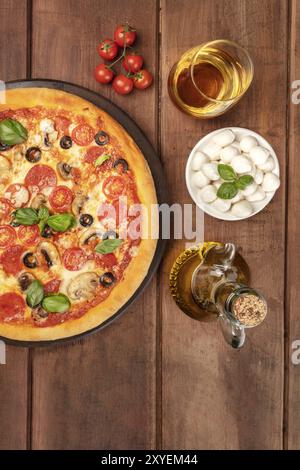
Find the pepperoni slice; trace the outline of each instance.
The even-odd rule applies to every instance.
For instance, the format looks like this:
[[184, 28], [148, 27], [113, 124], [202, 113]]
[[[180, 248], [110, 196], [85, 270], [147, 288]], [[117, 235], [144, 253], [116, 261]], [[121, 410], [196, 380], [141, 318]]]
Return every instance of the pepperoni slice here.
[[120, 176], [110, 176], [104, 180], [102, 188], [103, 193], [110, 199], [115, 200], [113, 199], [118, 199], [122, 194], [125, 188], [125, 184], [124, 179]]
[[27, 188], [22, 184], [17, 184], [19, 183], [15, 184], [11, 184], [6, 190], [5, 193], [5, 198], [11, 203], [14, 208], [20, 208], [25, 206], [29, 200], [30, 196], [30, 194]]
[[114, 253], [112, 253], [104, 254], [104, 255], [96, 253], [95, 255], [95, 259], [97, 266], [107, 269], [110, 269], [117, 264], [117, 259]]
[[25, 183], [27, 187], [29, 187], [32, 192], [38, 192], [47, 187], [55, 187], [57, 183], [57, 179], [55, 171], [50, 167], [46, 165], [40, 164], [36, 165], [30, 169], [25, 178]]
[[13, 245], [5, 250], [1, 255], [0, 260], [2, 264], [3, 268], [7, 274], [12, 274], [14, 275], [21, 271], [23, 268], [22, 258], [21, 258], [24, 251], [23, 247], [19, 245]]
[[74, 128], [71, 135], [72, 139], [77, 145], [84, 146], [88, 145], [93, 141], [95, 133], [92, 127], [87, 124], [80, 124]]
[[1, 225], [0, 228], [0, 248], [4, 248], [13, 244], [14, 244], [16, 236], [16, 233], [13, 227], [5, 225]]
[[95, 162], [99, 156], [101, 156], [105, 151], [105, 149], [98, 146], [93, 146], [88, 149], [86, 154], [84, 158], [84, 162], [89, 163], [95, 163]]
[[34, 225], [30, 226], [20, 226], [18, 230], [18, 237], [20, 241], [27, 246], [30, 246], [36, 244], [38, 240], [40, 235], [40, 231], [37, 225]]
[[9, 292], [1, 295], [0, 298], [0, 320], [2, 321], [9, 322], [20, 321], [24, 319], [24, 315], [26, 306], [23, 298], [19, 295], [13, 292]]
[[52, 280], [47, 282], [44, 286], [44, 291], [47, 293], [57, 293], [59, 290], [61, 282], [62, 281], [58, 279], [54, 279]]
[[4, 198], [0, 198], [0, 220], [3, 220], [7, 219], [10, 213], [13, 209], [13, 207], [8, 199]]
[[59, 132], [67, 135], [71, 122], [68, 118], [64, 116], [59, 115], [54, 118], [55, 125], [55, 129]]
[[74, 271], [80, 270], [83, 267], [87, 260], [87, 256], [86, 254], [81, 248], [77, 247], [73, 247], [73, 248], [68, 249], [64, 252], [63, 257], [63, 262], [67, 270]]
[[73, 194], [71, 190], [67, 187], [62, 185], [63, 186], [58, 186], [54, 189], [50, 195], [49, 200], [50, 204], [55, 211], [60, 212], [64, 212], [71, 204], [73, 200]]

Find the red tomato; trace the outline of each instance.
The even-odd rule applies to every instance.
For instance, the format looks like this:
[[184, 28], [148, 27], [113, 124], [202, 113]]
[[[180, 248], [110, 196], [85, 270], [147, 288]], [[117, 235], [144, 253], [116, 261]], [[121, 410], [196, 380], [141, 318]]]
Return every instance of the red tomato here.
[[49, 197], [49, 202], [51, 206], [55, 211], [60, 212], [64, 212], [71, 204], [73, 200], [73, 193], [68, 187], [64, 186], [57, 186], [52, 192]]
[[60, 132], [64, 134], [68, 134], [69, 128], [69, 127], [71, 123], [70, 119], [64, 116], [59, 115], [54, 118], [55, 125], [55, 129]]
[[95, 133], [92, 127], [87, 124], [80, 124], [74, 128], [72, 132], [72, 140], [77, 144], [81, 146], [85, 146], [90, 144], [93, 141]]
[[31, 192], [38, 192], [43, 189], [47, 187], [55, 187], [57, 183], [57, 179], [55, 171], [50, 167], [46, 165], [40, 164], [32, 167], [27, 174], [25, 178], [25, 182], [26, 186], [30, 188]]
[[136, 73], [134, 77], [133, 76], [134, 86], [138, 89], [145, 89], [149, 87], [152, 83], [153, 79], [152, 75], [148, 70], [144, 69], [143, 69]]
[[19, 245], [13, 245], [8, 248], [1, 254], [0, 261], [2, 264], [3, 268], [7, 274], [11, 274], [15, 275], [23, 269], [23, 265], [22, 260], [21, 258], [24, 251], [23, 247]]
[[74, 271], [80, 270], [83, 267], [87, 260], [87, 256], [86, 254], [81, 248], [77, 247], [73, 247], [64, 251], [63, 257], [63, 261], [65, 266], [67, 270]]
[[111, 82], [114, 76], [113, 72], [107, 65], [103, 64], [100, 64], [95, 68], [94, 73], [94, 77], [98, 83], [107, 84]]
[[119, 198], [119, 197], [123, 192], [125, 188], [125, 184], [124, 179], [120, 176], [110, 176], [104, 180], [102, 188], [103, 193], [110, 199], [114, 200], [115, 199]]
[[132, 28], [127, 24], [128, 25], [120, 25], [115, 29], [114, 34], [114, 39], [117, 44], [121, 47], [125, 47], [123, 45], [130, 46], [135, 42], [136, 38], [136, 33], [134, 29]]
[[16, 208], [20, 208], [26, 205], [29, 200], [30, 196], [30, 194], [27, 188], [22, 184], [11, 184], [5, 191], [5, 198], [8, 199], [15, 209]]
[[95, 259], [97, 266], [107, 269], [110, 269], [117, 264], [117, 259], [114, 253], [111, 253], [103, 255], [96, 253], [95, 255]]
[[9, 215], [10, 213], [13, 209], [13, 207], [8, 199], [2, 198], [0, 198], [0, 220], [6, 219]]
[[47, 293], [57, 293], [59, 290], [61, 282], [62, 281], [58, 279], [54, 279], [50, 281], [49, 281], [45, 284], [44, 285], [44, 291]]
[[105, 60], [111, 61], [112, 60], [117, 56], [118, 52], [118, 46], [115, 41], [108, 39], [106, 39], [99, 44], [97, 48], [99, 56]]
[[3, 248], [9, 246], [13, 244], [16, 238], [16, 233], [13, 227], [12, 227], [8, 225], [0, 225], [0, 248]]
[[39, 238], [40, 234], [39, 228], [36, 224], [31, 226], [20, 226], [18, 230], [18, 236], [19, 240], [23, 243], [28, 246], [36, 244]]
[[135, 73], [142, 69], [143, 62], [143, 58], [141, 55], [135, 54], [131, 53], [133, 54], [127, 54], [122, 62], [122, 65], [124, 69], [128, 72]]
[[87, 151], [84, 158], [84, 162], [90, 163], [94, 163], [97, 159], [100, 156], [105, 152], [105, 148], [103, 147], [95, 146], [91, 146]]
[[19, 295], [13, 292], [9, 292], [1, 295], [0, 298], [0, 319], [5, 322], [19, 321], [23, 320], [26, 306], [23, 298]]
[[122, 74], [118, 74], [114, 79], [112, 85], [114, 89], [118, 94], [125, 95], [130, 94], [133, 88], [133, 83], [132, 79]]

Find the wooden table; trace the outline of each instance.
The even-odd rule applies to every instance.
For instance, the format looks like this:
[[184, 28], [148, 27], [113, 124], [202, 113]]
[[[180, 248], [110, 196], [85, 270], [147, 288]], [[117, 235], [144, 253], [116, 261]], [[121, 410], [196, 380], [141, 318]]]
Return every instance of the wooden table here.
[[[249, 334], [244, 349], [237, 352], [226, 346], [216, 324], [202, 324], [187, 317], [175, 307], [168, 290], [168, 276], [171, 264], [183, 246], [183, 242], [171, 242], [157, 276], [140, 299], [121, 317], [103, 331], [73, 344], [36, 349], [7, 347], [7, 364], [0, 366], [0, 447], [20, 449], [149, 449], [153, 448], [228, 449], [294, 449], [300, 446], [300, 367], [291, 363], [292, 340], [300, 339], [299, 300], [300, 258], [299, 215], [300, 193], [300, 107], [291, 103], [291, 82], [300, 78], [300, 53], [296, 43], [300, 41], [300, 2], [296, 0], [50, 0], [0, 0], [0, 54], [1, 80], [41, 77], [71, 81], [102, 93], [128, 112], [149, 137], [161, 157], [172, 202], [190, 202], [184, 181], [184, 169], [188, 153], [198, 139], [211, 130], [230, 125], [250, 128], [264, 135], [275, 148], [281, 163], [281, 187], [273, 201], [262, 213], [244, 222], [228, 223], [205, 217], [205, 239], [210, 240], [233, 241], [240, 247], [251, 268], [254, 286], [262, 290], [269, 302], [269, 314], [265, 323]], [[255, 65], [255, 79], [252, 87], [237, 107], [223, 117], [208, 121], [197, 121], [183, 114], [172, 105], [167, 92], [167, 78], [170, 68], [183, 51], [204, 41], [223, 37], [238, 41], [249, 50]], [[92, 71], [98, 60], [95, 48], [100, 39], [111, 36], [116, 24], [127, 20], [139, 30], [138, 48], [144, 55], [148, 66], [155, 74], [155, 85], [145, 93], [136, 93], [128, 97], [116, 96], [109, 87], [101, 87], [93, 80]]]

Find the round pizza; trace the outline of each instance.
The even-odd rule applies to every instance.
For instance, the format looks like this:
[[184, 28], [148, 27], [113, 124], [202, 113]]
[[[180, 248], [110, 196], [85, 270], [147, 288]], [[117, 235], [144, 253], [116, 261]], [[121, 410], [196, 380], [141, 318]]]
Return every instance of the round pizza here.
[[6, 103], [0, 105], [0, 336], [20, 341], [47, 341], [77, 335], [97, 327], [114, 314], [128, 301], [146, 276], [156, 248], [156, 240], [150, 231], [157, 222], [153, 208], [157, 207], [154, 183], [147, 163], [139, 148], [121, 126], [106, 113], [88, 101], [70, 93], [46, 88], [17, 88], [6, 91]]

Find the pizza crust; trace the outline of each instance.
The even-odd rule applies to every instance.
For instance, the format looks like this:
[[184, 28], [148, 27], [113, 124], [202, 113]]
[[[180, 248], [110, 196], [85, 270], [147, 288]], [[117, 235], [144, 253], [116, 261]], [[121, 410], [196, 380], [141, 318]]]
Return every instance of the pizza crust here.
[[[95, 128], [98, 119], [101, 118], [112, 136], [116, 136], [125, 158], [134, 170], [138, 195], [140, 200], [148, 214], [148, 220], [151, 220], [151, 205], [152, 207], [152, 228], [156, 234], [158, 230], [158, 220], [157, 199], [153, 179], [147, 163], [140, 150], [133, 140], [121, 126], [105, 112], [101, 110], [91, 103], [75, 95], [63, 91], [44, 88], [20, 88], [6, 90], [6, 105], [0, 104], [0, 111], [9, 108], [15, 109], [24, 107], [28, 108], [36, 106], [59, 109], [68, 110], [75, 114], [81, 115]], [[48, 341], [65, 338], [83, 333], [97, 327], [114, 315], [132, 296], [138, 288], [147, 274], [156, 249], [157, 239], [150, 238], [150, 224], [145, 224], [146, 220], [143, 216], [143, 238], [139, 246], [138, 256], [132, 258], [131, 262], [125, 270], [123, 280], [117, 284], [105, 300], [78, 319], [69, 320], [61, 324], [49, 327], [36, 327], [28, 325], [22, 325], [0, 323], [0, 336], [15, 340], [26, 341]]]

